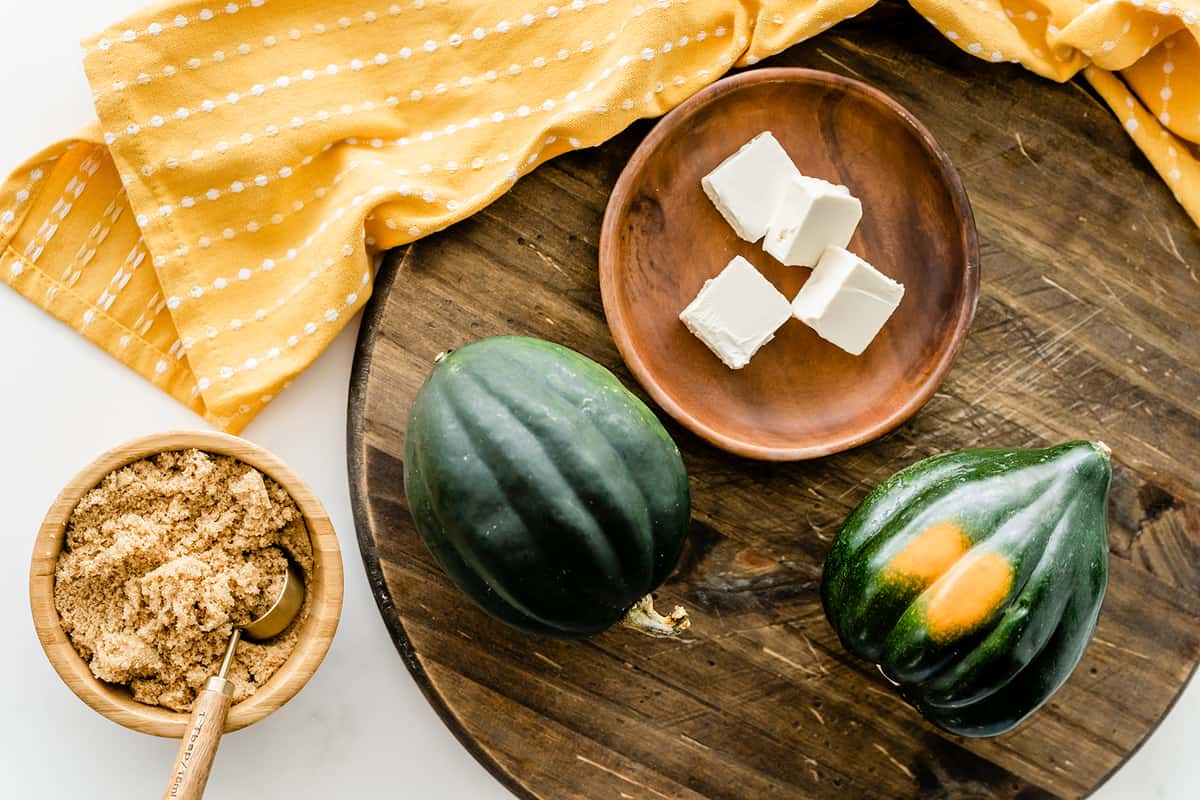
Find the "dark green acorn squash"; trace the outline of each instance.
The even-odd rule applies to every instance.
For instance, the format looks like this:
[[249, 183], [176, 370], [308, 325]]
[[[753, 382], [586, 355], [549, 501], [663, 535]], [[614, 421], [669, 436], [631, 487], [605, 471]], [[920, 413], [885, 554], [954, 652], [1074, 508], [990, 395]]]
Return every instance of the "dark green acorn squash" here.
[[940, 455], [912, 464], [875, 489], [845, 521], [826, 560], [821, 591], [826, 615], [846, 649], [876, 664], [906, 699], [930, 721], [948, 731], [965, 736], [991, 736], [1009, 730], [1041, 706], [1071, 674], [1093, 633], [1107, 583], [1107, 496], [1111, 474], [1108, 448], [1099, 443], [1075, 442], [1037, 450], [971, 450]]
[[559, 638], [592, 636], [624, 618], [646, 632], [668, 636], [687, 627], [686, 615], [681, 608], [666, 618], [655, 615], [647, 596], [674, 570], [690, 520], [690, 495], [686, 472], [678, 449], [655, 415], [605, 368], [574, 351], [546, 341], [521, 337], [496, 337], [478, 341], [440, 357], [415, 400], [407, 425], [404, 467], [405, 494], [417, 528], [436, 561], [461, 590], [492, 616], [525, 632]]

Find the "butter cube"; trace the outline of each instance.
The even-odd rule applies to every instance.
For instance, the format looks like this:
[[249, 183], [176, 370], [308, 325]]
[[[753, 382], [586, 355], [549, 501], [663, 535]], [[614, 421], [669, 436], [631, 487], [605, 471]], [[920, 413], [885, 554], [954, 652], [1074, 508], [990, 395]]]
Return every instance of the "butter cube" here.
[[785, 151], [769, 130], [756, 136], [727, 158], [701, 180], [702, 188], [721, 214], [739, 237], [747, 241], [756, 242], [763, 237], [784, 191], [792, 179], [801, 175]]
[[825, 249], [810, 276], [792, 303], [793, 315], [812, 328], [823, 338], [853, 355], [860, 355], [872, 341], [899, 304], [904, 294], [904, 286], [879, 272], [864, 260], [840, 247], [831, 246]]
[[736, 255], [715, 278], [707, 280], [697, 296], [680, 314], [680, 318], [689, 330], [703, 342], [728, 367], [736, 370], [746, 366], [757, 350], [772, 339], [775, 333], [790, 317], [792, 309], [786, 298], [746, 259]]
[[861, 202], [845, 187], [807, 176], [792, 178], [785, 188], [767, 230], [763, 245], [765, 251], [786, 265], [810, 267], [817, 263], [826, 246], [845, 247], [849, 242], [862, 216]]

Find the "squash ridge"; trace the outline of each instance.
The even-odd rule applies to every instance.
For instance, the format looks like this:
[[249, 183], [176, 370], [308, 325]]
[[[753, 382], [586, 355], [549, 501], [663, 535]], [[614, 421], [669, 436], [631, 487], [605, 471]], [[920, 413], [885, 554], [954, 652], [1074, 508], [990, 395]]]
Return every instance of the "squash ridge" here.
[[[559, 460], [549, 453], [541, 440], [542, 436], [553, 435], [553, 431], [536, 430], [524, 419], [515, 414], [510, 406], [515, 398], [499, 395], [496, 389], [485, 376], [472, 374], [472, 378], [497, 404], [508, 417], [526, 431], [545, 464], [570, 494], [577, 507], [586, 513], [594, 528], [594, 538], [598, 538], [612, 555], [621, 575], [637, 571], [636, 567], [640, 567], [647, 583], [653, 574], [653, 558], [648, 558], [640, 565], [627, 564], [621, 554], [621, 550], [612, 543], [609, 526], [596, 516], [597, 511], [589, 500], [581, 495], [574, 482], [564, 473]], [[618, 504], [608, 504], [606, 510], [622, 517], [626, 527], [639, 530], [643, 539], [653, 542], [651, 521], [647, 512], [638, 519]], [[589, 429], [604, 446], [611, 460], [624, 466], [620, 451], [614, 447], [603, 432], [588, 420]], [[610, 478], [601, 465], [587, 460], [580, 460], [574, 466], [580, 472], [591, 472], [593, 477], [598, 475], [606, 479]], [[555, 390], [549, 382], [543, 382], [541, 388], [559, 398], [568, 409], [577, 410], [575, 404]], [[627, 484], [626, 489], [631, 489], [644, 501], [644, 496], [632, 474], [626, 469], [623, 476]], [[624, 588], [639, 593], [644, 586], [634, 588], [627, 579]], [[572, 453], [572, 448], [567, 447], [565, 452]]]
[[[478, 446], [494, 444], [484, 431], [474, 426], [476, 421], [463, 414], [460, 397], [457, 392], [446, 392], [448, 403], [465, 428], [474, 431], [478, 461], [496, 480], [498, 486], [503, 489], [506, 485], [499, 477], [495, 467]], [[470, 379], [475, 386], [483, 389], [501, 412], [518, 425], [541, 454], [561, 484], [569, 490], [570, 486], [531, 430], [488, 390], [480, 385], [473, 374], [463, 370], [463, 377]], [[588, 516], [599, 535], [584, 538], [584, 546], [606, 563], [604, 570], [607, 574], [617, 573], [620, 560], [589, 509]], [[512, 596], [493, 575], [489, 575], [489, 582], [497, 593], [508, 598], [511, 603], [541, 621], [556, 625], [560, 624], [559, 620], [549, 619], [529, 608], [526, 603]], [[505, 492], [507, 503], [519, 519], [526, 531], [533, 532], [540, 528], [531, 516], [529, 510], [512, 501], [509, 493]], [[538, 560], [544, 560], [544, 551]], [[489, 447], [495, 455], [498, 451]], [[539, 540], [539, 545], [546, 544]]]
[[[606, 434], [589, 414], [581, 413], [581, 416], [589, 427], [593, 431], [602, 439], [624, 469], [626, 478], [637, 494], [641, 502], [639, 507], [646, 509], [645, 518], [641, 521], [644, 525], [644, 541], [649, 545], [644, 554], [652, 579], [657, 577], [657, 544], [654, 534], [653, 516], [650, 510], [651, 503], [628, 460], [624, 450], [614, 447]], [[556, 387], [549, 385], [546, 389], [570, 404], [570, 399], [561, 393]], [[640, 403], [637, 397], [631, 395], [632, 399]], [[609, 374], [615, 381], [615, 375]]]
[[[607, 449], [622, 464], [629, 487], [638, 495], [638, 508], [646, 510], [642, 520], [645, 546], [642, 554], [648, 567], [647, 578], [654, 585], [658, 585], [674, 570], [684, 542], [680, 537], [673, 547], [663, 549], [660, 558], [659, 525], [669, 523], [669, 517], [677, 513], [677, 509], [661, 507], [657, 499], [648, 495], [641, 478], [641, 472], [662, 473], [652, 475], [657, 479], [681, 477], [673, 488], [683, 494], [688, 511], [685, 526], [690, 523], [690, 488], [677, 446], [650, 407], [624, 386], [614, 373], [603, 365], [569, 349], [554, 347], [556, 358], [570, 359], [572, 369], [579, 371], [570, 377], [582, 376], [592, 381], [611, 385], [612, 398], [594, 397], [594, 393], [583, 395], [582, 402], [605, 407], [619, 404], [621, 411], [633, 413], [647, 428], [646, 432], [670, 451], [679, 467], [679, 475], [674, 475], [673, 465], [662, 463], [643, 463], [640, 471], [631, 464], [629, 449], [613, 445], [612, 433], [600, 425], [596, 415], [585, 410], [567, 393], [562, 382], [546, 380], [542, 388], [578, 411], [580, 422], [599, 437]], [[529, 368], [510, 351], [504, 351], [503, 359], [522, 369]], [[639, 447], [637, 455], [645, 457], [647, 448]], [[618, 440], [623, 431], [617, 429]], [[620, 420], [613, 420], [620, 428]], [[538, 340], [529, 340], [539, 345]]]
[[[545, 625], [554, 626], [559, 624], [558, 620], [549, 619], [512, 594], [499, 579], [492, 564], [466, 542], [464, 542], [456, 525], [443, 529], [453, 542], [455, 552], [459, 553], [461, 558], [464, 551], [472, 557], [468, 560], [464, 557], [464, 562], [472, 569], [482, 573], [487, 587], [510, 606], [525, 615]], [[469, 433], [467, 417], [463, 415], [454, 391], [446, 391], [447, 406], [464, 433]], [[503, 485], [490, 462], [486, 458], [480, 457], [476, 460], [492, 479], [497, 489], [502, 489]], [[527, 530], [530, 524], [521, 511], [510, 503], [508, 508]]]
[[[487, 601], [477, 597], [477, 601], [489, 611], [512, 625], [537, 633], [548, 635], [554, 630], [543, 621], [527, 614], [494, 589], [474, 572], [480, 567], [466, 561], [459, 548], [450, 542], [435, 543], [422, 537], [428, 550], [441, 568], [455, 583], [465, 583], [473, 587]], [[433, 473], [424, 462], [423, 449], [418, 443], [409, 448], [409, 436], [415, 442], [421, 438], [420, 427], [408, 425], [406, 431], [405, 462], [412, 460], [421, 486], [416, 503], [410, 503], [410, 512], [416, 521], [421, 513], [431, 514], [440, 531], [452, 530], [438, 511], [437, 504], [430, 500], [433, 496], [433, 489], [429, 484], [429, 476]], [[404, 476], [406, 496], [410, 496], [407, 489], [409, 474], [406, 468]], [[414, 414], [418, 406], [414, 403]], [[422, 399], [418, 395], [417, 404]]]

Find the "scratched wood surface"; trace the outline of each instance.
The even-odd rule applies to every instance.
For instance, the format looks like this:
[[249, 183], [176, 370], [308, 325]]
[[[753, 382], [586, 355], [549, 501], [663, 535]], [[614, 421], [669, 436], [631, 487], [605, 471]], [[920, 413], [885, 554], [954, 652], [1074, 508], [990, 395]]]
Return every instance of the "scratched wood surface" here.
[[[521, 333], [559, 341], [601, 361], [638, 392], [606, 329], [597, 283], [597, 239], [605, 201], [621, 168], [651, 123], [639, 123], [603, 147], [544, 165], [487, 210], [389, 259], [363, 327], [352, 386], [349, 457], [361, 550], [383, 617], [408, 668], [458, 739], [505, 785], [524, 798], [1071, 798], [1087, 795], [1131, 754], [1167, 712], [1200, 657], [1200, 301], [1200, 238], [1108, 111], [1083, 86], [1047, 83], [1014, 66], [986, 65], [953, 49], [915, 15], [888, 13], [840, 27], [767, 62], [827, 69], [861, 78], [892, 94], [928, 126], [956, 161], [973, 203], [983, 248], [982, 292], [974, 327], [946, 382], [921, 413], [885, 439], [833, 458], [798, 464], [759, 464], [722, 453], [669, 421], [692, 478], [695, 520], [679, 571], [662, 590], [663, 602], [688, 605], [695, 629], [684, 641], [667, 643], [616, 630], [585, 642], [556, 642], [519, 636], [478, 612], [433, 565], [412, 527], [403, 497], [401, 458], [406, 412], [436, 353], [488, 334]], [[1095, 639], [1069, 683], [1033, 719], [1009, 735], [975, 742], [942, 735], [896, 698], [875, 669], [843, 653], [821, 613], [817, 589], [822, 559], [841, 519], [873, 485], [904, 464], [939, 451], [979, 445], [1033, 446], [1078, 437], [1105, 439], [1117, 458], [1111, 502], [1111, 583]]]

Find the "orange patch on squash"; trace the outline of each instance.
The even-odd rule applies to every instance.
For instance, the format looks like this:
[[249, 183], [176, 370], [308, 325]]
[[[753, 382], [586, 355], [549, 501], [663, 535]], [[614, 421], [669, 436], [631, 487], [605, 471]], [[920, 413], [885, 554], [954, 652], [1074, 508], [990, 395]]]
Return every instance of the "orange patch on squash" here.
[[901, 580], [917, 582], [923, 587], [934, 582], [965, 554], [971, 545], [970, 539], [960, 526], [952, 522], [941, 522], [927, 528], [908, 543], [886, 566], [886, 572]]
[[1012, 585], [1013, 569], [1007, 559], [994, 551], [971, 557], [959, 568], [939, 579], [928, 591], [924, 612], [930, 636], [936, 642], [950, 641], [974, 629], [988, 620], [1007, 598]]

